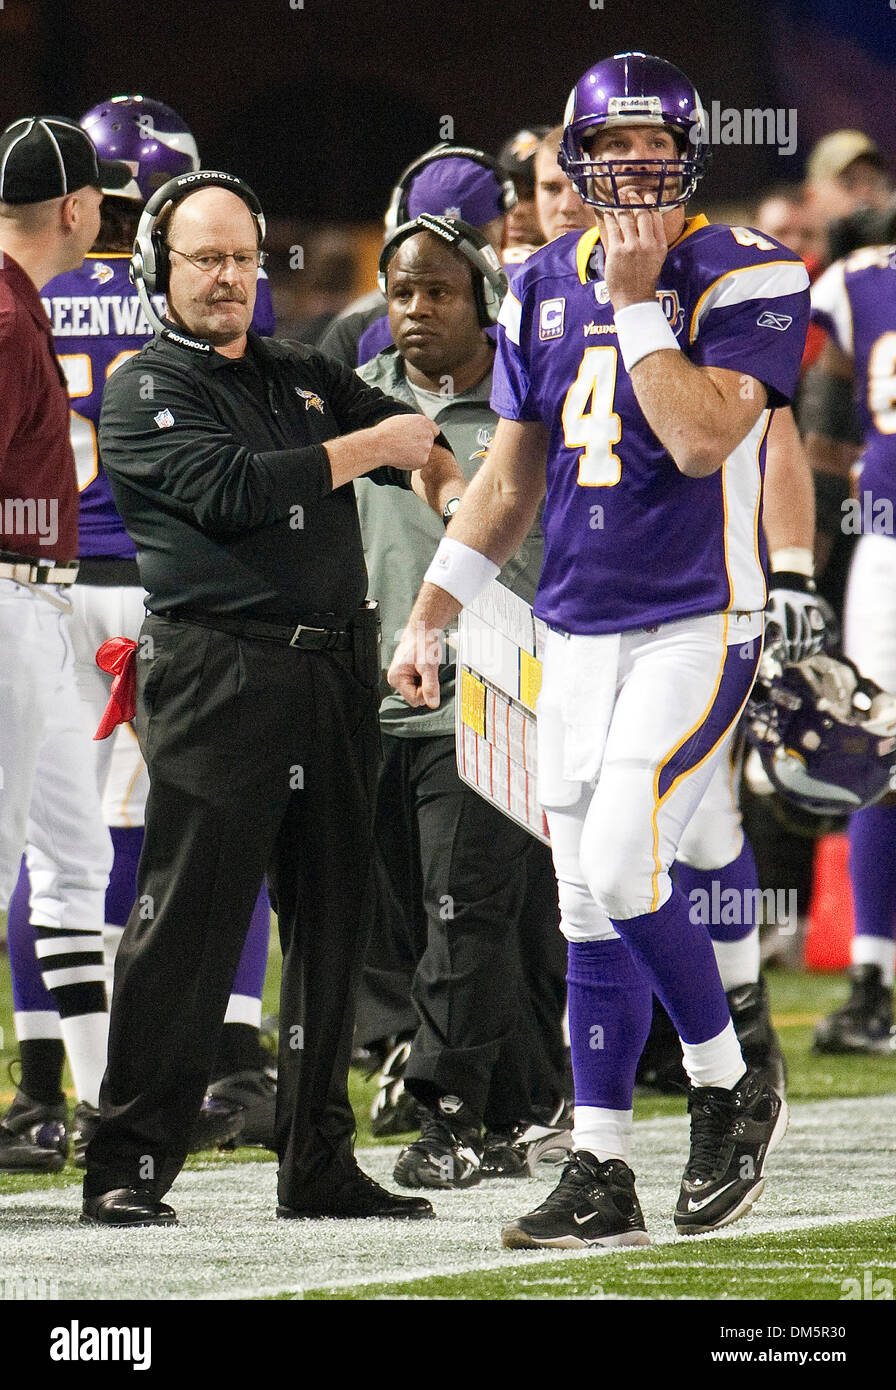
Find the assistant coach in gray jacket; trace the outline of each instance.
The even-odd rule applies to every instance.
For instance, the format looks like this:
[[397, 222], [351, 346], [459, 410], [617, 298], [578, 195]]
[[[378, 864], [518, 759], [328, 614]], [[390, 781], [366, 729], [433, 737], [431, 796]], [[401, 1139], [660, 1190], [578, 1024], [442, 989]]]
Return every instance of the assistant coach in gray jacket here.
[[[422, 1137], [399, 1156], [395, 1180], [407, 1187], [457, 1188], [525, 1168], [528, 1152], [518, 1143], [535, 1120], [542, 1132], [563, 1108], [564, 1058], [561, 1024], [565, 998], [565, 951], [560, 933], [556, 883], [548, 849], [459, 779], [456, 763], [453, 661], [440, 666], [440, 708], [412, 708], [392, 690], [379, 707], [384, 749], [375, 820], [375, 861], [380, 892], [379, 911], [362, 987], [358, 1037], [368, 1046], [392, 1035], [397, 1045], [382, 1098], [387, 1106], [404, 1067], [404, 1085], [420, 1106]], [[383, 249], [381, 268], [394, 344], [358, 370], [362, 378], [429, 416], [445, 434], [467, 478], [472, 478], [486, 453], [497, 420], [489, 404], [494, 347], [489, 331], [507, 283], [484, 238], [460, 219], [422, 216], [397, 231]], [[374, 488], [363, 478], [356, 483], [371, 593], [380, 603], [383, 621], [383, 668], [387, 667], [442, 533], [437, 517], [404, 491]], [[531, 603], [541, 570], [543, 541], [537, 522], [516, 556], [504, 566], [500, 581]], [[382, 1133], [409, 1126], [380, 1104], [374, 1119]]]

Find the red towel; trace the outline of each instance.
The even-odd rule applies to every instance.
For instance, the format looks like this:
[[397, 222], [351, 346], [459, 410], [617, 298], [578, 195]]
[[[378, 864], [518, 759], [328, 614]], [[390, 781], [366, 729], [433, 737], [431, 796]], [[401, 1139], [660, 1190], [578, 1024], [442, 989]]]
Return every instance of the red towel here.
[[136, 706], [136, 642], [122, 637], [115, 637], [104, 642], [96, 652], [96, 665], [113, 676], [110, 698], [93, 740], [102, 740], [109, 736], [118, 724], [128, 722], [134, 718]]

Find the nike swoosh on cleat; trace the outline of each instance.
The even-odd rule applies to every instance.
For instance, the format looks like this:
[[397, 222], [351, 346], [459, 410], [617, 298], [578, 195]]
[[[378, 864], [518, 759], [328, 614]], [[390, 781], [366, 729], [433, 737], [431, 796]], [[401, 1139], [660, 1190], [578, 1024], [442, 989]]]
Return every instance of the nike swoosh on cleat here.
[[734, 1180], [706, 1198], [696, 1203], [693, 1198], [689, 1198], [687, 1206], [688, 1213], [695, 1213], [701, 1210], [731, 1187], [735, 1185], [738, 1180]]
[[598, 1210], [584, 1217], [580, 1217], [575, 1213], [573, 1213], [573, 1219], [576, 1224], [583, 1225], [601, 1214]]

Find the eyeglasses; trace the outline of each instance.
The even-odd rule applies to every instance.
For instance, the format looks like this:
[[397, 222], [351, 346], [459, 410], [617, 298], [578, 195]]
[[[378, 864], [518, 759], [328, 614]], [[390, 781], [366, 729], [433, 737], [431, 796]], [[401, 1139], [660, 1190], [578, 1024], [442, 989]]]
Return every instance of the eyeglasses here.
[[268, 252], [258, 249], [243, 249], [232, 253], [210, 252], [197, 255], [185, 253], [169, 245], [168, 250], [188, 261], [203, 273], [214, 274], [218, 273], [228, 260], [232, 259], [237, 270], [241, 273], [248, 273], [257, 269], [265, 264]]

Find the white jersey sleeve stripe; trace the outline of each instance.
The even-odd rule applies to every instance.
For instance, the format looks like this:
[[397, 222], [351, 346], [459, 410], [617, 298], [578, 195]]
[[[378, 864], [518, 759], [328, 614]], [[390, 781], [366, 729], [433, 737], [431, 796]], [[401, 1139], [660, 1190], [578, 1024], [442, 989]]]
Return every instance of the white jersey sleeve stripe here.
[[832, 335], [837, 346], [850, 357], [854, 356], [854, 343], [851, 305], [845, 283], [845, 263], [841, 260], [828, 268], [813, 285], [811, 291], [811, 303], [813, 316], [824, 316], [825, 326], [833, 329]]
[[692, 344], [698, 335], [702, 320], [711, 310], [744, 303], [750, 300], [773, 299], [802, 292], [809, 287], [808, 273], [804, 265], [788, 261], [774, 262], [732, 270], [717, 279], [703, 292], [692, 314], [689, 340]]
[[757, 612], [764, 609], [768, 595], [759, 549], [759, 528], [761, 521], [762, 476], [759, 461], [761, 446], [770, 422], [772, 411], [763, 411], [750, 432], [731, 453], [722, 466], [722, 479], [724, 522], [724, 558], [730, 589], [729, 611]]
[[519, 347], [521, 330], [521, 317], [522, 307], [520, 302], [511, 291], [507, 291], [500, 310], [498, 321], [503, 327], [508, 337], [515, 345]]

